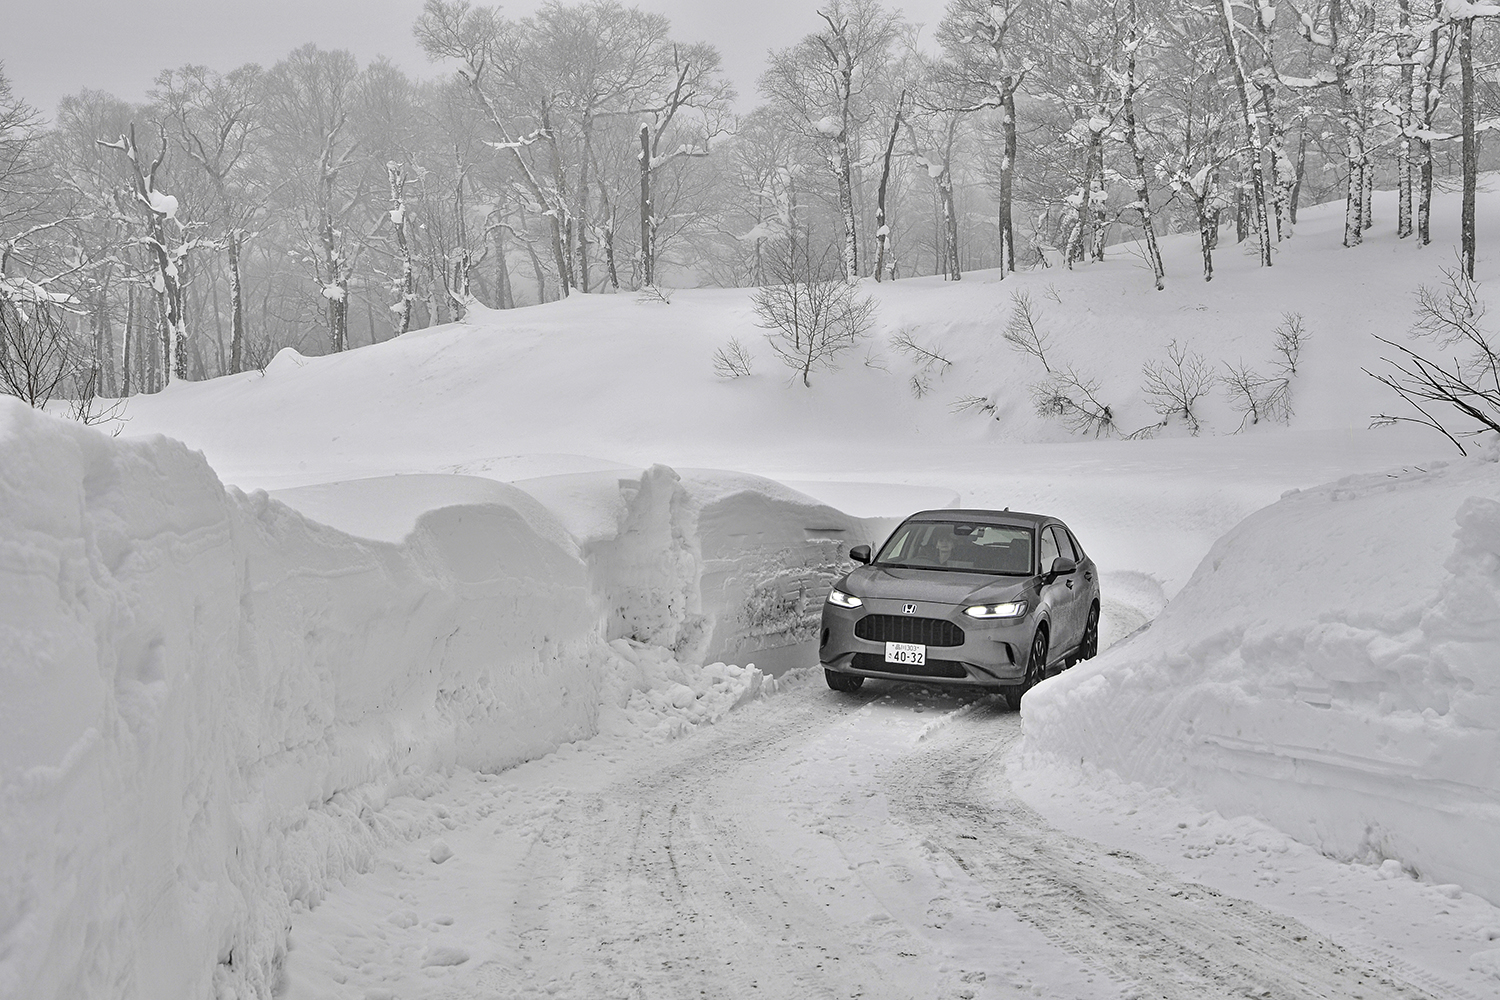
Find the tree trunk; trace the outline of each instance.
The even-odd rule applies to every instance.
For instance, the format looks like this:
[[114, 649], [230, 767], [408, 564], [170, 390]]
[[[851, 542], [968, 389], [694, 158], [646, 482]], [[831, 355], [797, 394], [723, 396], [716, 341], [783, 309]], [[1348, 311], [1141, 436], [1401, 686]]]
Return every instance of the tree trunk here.
[[1478, 144], [1475, 126], [1474, 90], [1475, 86], [1472, 51], [1473, 18], [1465, 18], [1458, 22], [1461, 78], [1462, 166], [1461, 248], [1460, 253], [1462, 271], [1468, 279], [1473, 280], [1475, 273], [1476, 243], [1475, 205], [1477, 181]]
[[134, 334], [135, 316], [135, 287], [130, 283], [127, 287], [127, 306], [122, 353], [122, 381], [121, 398], [131, 397], [133, 388], [139, 385], [139, 379], [134, 377], [134, 367], [138, 362], [135, 356], [140, 349]]
[[1127, 76], [1123, 94], [1123, 109], [1126, 127], [1125, 139], [1137, 172], [1137, 205], [1146, 239], [1148, 256], [1153, 272], [1155, 288], [1161, 291], [1164, 287], [1164, 267], [1154, 228], [1149, 189], [1147, 167], [1137, 137], [1137, 124], [1134, 106], [1134, 95], [1138, 85], [1136, 78], [1136, 51], [1139, 34], [1137, 24], [1138, 17], [1135, 0], [1130, 0], [1129, 11], [1130, 24], [1128, 40]]
[[1090, 133], [1094, 136], [1091, 151], [1094, 162], [1093, 174], [1098, 186], [1098, 197], [1094, 198], [1094, 192], [1090, 190], [1090, 216], [1092, 228], [1091, 239], [1091, 257], [1096, 262], [1102, 262], [1105, 257], [1105, 243], [1107, 228], [1107, 215], [1104, 199], [1106, 192], [1104, 169], [1102, 133]]
[[245, 371], [245, 328], [241, 266], [240, 257], [244, 235], [242, 230], [233, 227], [228, 234], [228, 248], [231, 318], [230, 369], [232, 375]]
[[498, 309], [509, 309], [514, 307], [514, 298], [508, 271], [508, 265], [503, 238], [504, 225], [495, 225], [493, 232], [493, 245], [496, 262], [496, 303]]
[[1289, 214], [1290, 223], [1294, 228], [1297, 222], [1298, 206], [1300, 198], [1300, 190], [1305, 170], [1307, 139], [1307, 129], [1304, 121], [1299, 130], [1298, 156], [1295, 165], [1295, 173], [1290, 193]]
[[1200, 243], [1203, 261], [1204, 277], [1205, 282], [1211, 281], [1213, 276], [1213, 264], [1212, 253], [1216, 243], [1217, 231], [1217, 221], [1208, 210], [1206, 194], [1194, 197], [1194, 202], [1199, 224]]
[[1245, 156], [1251, 177], [1253, 218], [1255, 233], [1260, 245], [1259, 257], [1262, 266], [1272, 266], [1271, 242], [1262, 156], [1258, 143], [1258, 134], [1254, 114], [1247, 91], [1248, 83], [1238, 45], [1233, 33], [1235, 24], [1231, 0], [1220, 0], [1220, 27], [1236, 85], [1246, 146]]
[[957, 215], [955, 209], [951, 174], [945, 164], [943, 172], [938, 181], [938, 188], [942, 209], [945, 250], [944, 254], [946, 266], [945, 279], [959, 281], [962, 277], [962, 269], [960, 265]]
[[642, 123], [640, 130], [640, 201], [639, 205], [640, 223], [640, 246], [643, 286], [650, 286], [654, 284], [654, 249], [652, 245], [653, 228], [651, 222], [653, 208], [651, 186], [651, 155], [649, 125]]
[[876, 223], [877, 255], [874, 270], [874, 276], [877, 282], [882, 281], [886, 258], [890, 252], [891, 240], [886, 208], [888, 187], [895, 141], [902, 122], [903, 108], [907, 92], [903, 90], [899, 96], [892, 127], [884, 154], [882, 171], [877, 193]]
[[403, 335], [411, 329], [411, 309], [415, 296], [415, 281], [411, 252], [406, 233], [404, 190], [407, 180], [403, 166], [393, 161], [387, 164], [392, 206], [389, 215], [393, 225], [400, 271], [396, 288], [398, 299], [393, 311], [397, 313], [396, 336]]
[[1359, 147], [1358, 132], [1346, 122], [1349, 133], [1346, 139], [1346, 165], [1348, 172], [1346, 191], [1346, 206], [1343, 245], [1347, 248], [1362, 244], [1363, 224], [1364, 167], [1363, 150]]
[[1006, 90], [1003, 113], [1004, 157], [1001, 170], [999, 200], [999, 227], [1001, 243], [1001, 276], [1007, 271], [1016, 271], [1013, 219], [1013, 194], [1017, 145], [1015, 118], [1014, 85], [1008, 77], [1005, 82]]
[[1397, 51], [1400, 64], [1400, 81], [1398, 85], [1398, 124], [1400, 132], [1397, 148], [1398, 220], [1397, 230], [1398, 240], [1412, 235], [1412, 165], [1410, 132], [1414, 123], [1413, 98], [1415, 49], [1409, 37], [1410, 19], [1410, 0], [1397, 0], [1399, 12], [1398, 23], [1399, 31]]
[[577, 227], [578, 244], [577, 249], [579, 288], [585, 293], [589, 292], [591, 285], [589, 250], [589, 224], [590, 215], [588, 170], [592, 159], [591, 137], [592, 129], [592, 120], [586, 116], [583, 126], [584, 135], [579, 168]]
[[1431, 244], [1430, 221], [1431, 200], [1433, 189], [1433, 168], [1431, 143], [1424, 139], [1418, 139], [1418, 162], [1419, 184], [1417, 210], [1417, 234], [1420, 245], [1427, 246]]

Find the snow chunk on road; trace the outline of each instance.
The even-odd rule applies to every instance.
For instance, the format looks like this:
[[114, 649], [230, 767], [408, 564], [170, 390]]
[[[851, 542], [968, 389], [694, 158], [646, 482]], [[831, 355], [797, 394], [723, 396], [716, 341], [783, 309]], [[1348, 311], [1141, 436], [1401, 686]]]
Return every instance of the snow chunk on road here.
[[1334, 856], [1402, 867], [1500, 902], [1500, 770], [1500, 573], [1500, 466], [1493, 451], [1485, 458], [1357, 477], [1291, 495], [1248, 518], [1214, 545], [1189, 582], [1148, 630], [1030, 692], [1023, 704], [1027, 751], [1107, 769], [1130, 781], [1181, 791], [1228, 815], [1249, 813]]

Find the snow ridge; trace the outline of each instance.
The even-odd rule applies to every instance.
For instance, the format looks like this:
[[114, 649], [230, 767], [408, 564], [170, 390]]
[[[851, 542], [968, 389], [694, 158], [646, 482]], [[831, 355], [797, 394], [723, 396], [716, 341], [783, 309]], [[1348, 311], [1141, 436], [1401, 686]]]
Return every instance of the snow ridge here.
[[[384, 842], [424, 834], [382, 809], [391, 796], [431, 794], [456, 767], [493, 772], [597, 734], [673, 737], [777, 686], [756, 667], [698, 660], [717, 624], [736, 620], [724, 597], [755, 588], [769, 551], [757, 538], [768, 527], [749, 516], [697, 517], [743, 507], [754, 482], [689, 481], [661, 466], [623, 490], [614, 476], [605, 485], [621, 495], [618, 535], [582, 547], [545, 506], [518, 488], [495, 483], [486, 500], [428, 509], [400, 543], [356, 537], [311, 520], [265, 493], [225, 489], [202, 455], [167, 437], [122, 441], [0, 399], [0, 728], [0, 997], [270, 996], [278, 980], [293, 912], [316, 905], [331, 882], [364, 869]], [[797, 536], [837, 513], [779, 487], [777, 513]], [[739, 579], [738, 589], [700, 590], [699, 552], [716, 552], [715, 572]], [[810, 565], [829, 554], [814, 541], [793, 552]]]

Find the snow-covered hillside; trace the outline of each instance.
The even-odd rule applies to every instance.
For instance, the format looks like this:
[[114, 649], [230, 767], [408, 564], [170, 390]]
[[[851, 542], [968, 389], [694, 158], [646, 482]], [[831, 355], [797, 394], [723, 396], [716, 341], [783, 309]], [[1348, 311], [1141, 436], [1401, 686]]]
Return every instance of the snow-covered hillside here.
[[[1386, 860], [1500, 902], [1497, 780], [1497, 465], [1487, 456], [1457, 461], [1439, 436], [1411, 428], [1367, 429], [1369, 415], [1398, 405], [1359, 368], [1379, 365], [1377, 334], [1403, 336], [1417, 284], [1439, 280], [1444, 254], [1378, 235], [1353, 252], [1339, 249], [1337, 207], [1311, 210], [1268, 272], [1226, 244], [1212, 285], [1194, 276], [1195, 237], [1168, 239], [1169, 288], [1155, 293], [1128, 246], [1090, 269], [869, 285], [880, 304], [877, 336], [804, 388], [773, 368], [744, 291], [679, 291], [669, 304], [608, 295], [495, 314], [329, 358], [282, 354], [265, 370], [132, 399], [114, 429], [79, 428], [0, 399], [0, 998], [167, 997], [270, 992], [282, 967], [289, 920], [393, 843], [424, 833], [386, 802], [431, 793], [455, 767], [494, 771], [596, 734], [680, 733], [778, 685], [802, 695], [817, 602], [847, 550], [916, 508], [958, 504], [1045, 510], [1066, 518], [1103, 570], [1105, 644], [1152, 627], [1026, 697], [1023, 768], [1068, 766], [1180, 793], [1220, 813], [1253, 815], [1340, 857]], [[1017, 290], [1028, 294], [1059, 359], [1095, 379], [1124, 432], [1159, 421], [1142, 390], [1142, 368], [1176, 342], [1219, 362], [1270, 365], [1273, 331], [1292, 311], [1310, 334], [1294, 379], [1292, 424], [1247, 427], [1220, 392], [1202, 402], [1203, 437], [1174, 422], [1148, 440], [1075, 440], [1028, 402], [1041, 368], [1001, 339]], [[716, 380], [710, 355], [733, 335], [757, 354], [754, 376]], [[916, 362], [890, 344], [901, 332], [946, 357], [915, 395]]]

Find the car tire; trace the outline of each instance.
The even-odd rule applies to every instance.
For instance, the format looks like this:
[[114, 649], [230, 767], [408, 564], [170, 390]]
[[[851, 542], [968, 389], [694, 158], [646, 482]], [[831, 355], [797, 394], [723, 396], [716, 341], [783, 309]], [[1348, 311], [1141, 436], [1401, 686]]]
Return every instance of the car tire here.
[[1048, 635], [1045, 627], [1039, 625], [1032, 642], [1028, 658], [1024, 681], [1022, 687], [1023, 692], [1033, 687], [1047, 676]]
[[862, 686], [865, 678], [860, 675], [841, 673], [825, 668], [825, 679], [830, 689], [844, 693], [856, 693]]
[[1080, 661], [1090, 659], [1097, 655], [1098, 648], [1100, 605], [1096, 602], [1091, 605], [1075, 660]]

